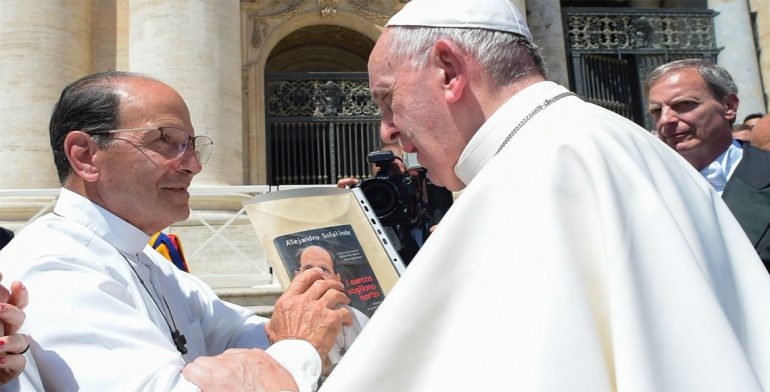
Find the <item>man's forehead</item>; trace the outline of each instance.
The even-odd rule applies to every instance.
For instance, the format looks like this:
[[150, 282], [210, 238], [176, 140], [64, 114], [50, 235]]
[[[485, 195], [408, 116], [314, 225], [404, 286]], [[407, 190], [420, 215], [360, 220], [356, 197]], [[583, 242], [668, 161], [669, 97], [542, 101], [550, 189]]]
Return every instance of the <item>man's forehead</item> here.
[[396, 57], [398, 57], [391, 49], [391, 40], [389, 30], [386, 30], [377, 41], [370, 55], [368, 66], [370, 77], [375, 76], [380, 76], [395, 71], [396, 67], [401, 63]]
[[686, 69], [673, 70], [663, 75], [653, 84], [649, 88], [650, 101], [654, 101], [658, 99], [692, 96], [701, 96], [705, 93], [713, 95], [707, 84], [701, 75], [694, 69], [688, 68]]
[[126, 80], [118, 86], [121, 99], [119, 109], [122, 120], [155, 121], [162, 121], [181, 122], [186, 129], [191, 127], [189, 110], [181, 96], [173, 88], [162, 82], [150, 79], [135, 78]]
[[673, 70], [664, 74], [658, 79], [656, 83], [651, 86], [651, 89], [655, 89], [656, 87], [663, 86], [670, 89], [673, 85], [680, 86], [686, 84], [691, 86], [705, 86], [705, 81], [698, 71], [694, 68], [684, 68]]
[[321, 247], [317, 246], [312, 246], [305, 249], [300, 255], [301, 261], [312, 260], [331, 260], [331, 256], [329, 252], [325, 249]]

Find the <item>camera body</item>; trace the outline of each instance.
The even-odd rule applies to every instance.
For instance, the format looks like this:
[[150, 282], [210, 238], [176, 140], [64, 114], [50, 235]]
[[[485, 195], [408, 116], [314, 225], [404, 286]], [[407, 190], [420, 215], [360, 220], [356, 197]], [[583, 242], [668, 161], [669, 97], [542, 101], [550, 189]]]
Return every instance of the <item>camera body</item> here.
[[396, 157], [392, 151], [384, 150], [370, 152], [367, 157], [368, 162], [376, 166], [374, 177], [361, 181], [360, 187], [377, 217], [384, 226], [391, 226], [408, 223], [418, 225], [428, 218], [428, 211], [422, 200], [418, 183], [422, 179], [413, 177], [406, 173], [402, 173], [402, 162], [396, 162]]

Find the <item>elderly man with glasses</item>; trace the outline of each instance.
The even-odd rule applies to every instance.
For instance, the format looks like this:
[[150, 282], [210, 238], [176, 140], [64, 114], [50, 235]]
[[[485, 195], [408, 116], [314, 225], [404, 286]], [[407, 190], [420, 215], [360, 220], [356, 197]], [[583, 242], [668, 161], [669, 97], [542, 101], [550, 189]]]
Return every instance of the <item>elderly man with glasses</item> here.
[[343, 323], [350, 324], [350, 313], [338, 306], [349, 302], [339, 282], [322, 279], [322, 272], [316, 268], [302, 273], [276, 304], [276, 316], [269, 322], [238, 306], [220, 300], [203, 282], [171, 265], [146, 244], [151, 234], [189, 216], [189, 187], [193, 177], [200, 172], [212, 149], [212, 139], [195, 135], [187, 106], [179, 94], [166, 84], [141, 75], [121, 72], [109, 72], [84, 77], [65, 88], [50, 120], [50, 135], [56, 169], [63, 188], [54, 211], [29, 225], [0, 254], [0, 269], [10, 278], [23, 281], [36, 295], [26, 309], [28, 318], [22, 331], [34, 339], [28, 354], [37, 366], [28, 366], [18, 381], [21, 390], [227, 390], [261, 383], [277, 390], [311, 390], [321, 372], [321, 358], [327, 356]]

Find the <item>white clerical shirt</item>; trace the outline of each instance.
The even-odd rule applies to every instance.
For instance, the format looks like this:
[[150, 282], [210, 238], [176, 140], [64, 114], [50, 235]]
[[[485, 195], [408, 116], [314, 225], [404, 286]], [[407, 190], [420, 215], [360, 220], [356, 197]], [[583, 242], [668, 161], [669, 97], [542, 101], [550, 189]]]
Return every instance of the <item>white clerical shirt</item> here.
[[519, 92], [493, 114], [467, 145], [454, 170], [467, 186], [320, 391], [416, 392], [436, 391], [770, 391], [770, 279], [738, 223], [716, 193], [690, 164], [659, 140], [625, 118], [575, 97], [563, 98], [534, 116], [496, 156], [497, 149], [515, 126], [543, 102], [568, 90], [551, 82], [538, 82]]
[[[54, 211], [40, 218], [19, 232], [15, 239], [0, 254], [0, 269], [7, 281], [22, 280], [29, 290], [31, 302], [25, 310], [27, 318], [21, 331], [34, 339], [28, 356], [37, 367], [28, 365], [18, 381], [2, 387], [6, 390], [94, 391], [137, 390], [170, 391], [198, 391], [197, 387], [182, 377], [181, 368], [198, 357], [218, 355], [228, 348], [267, 348], [269, 344], [264, 328], [265, 319], [254, 315], [246, 309], [219, 299], [207, 285], [192, 275], [182, 272], [147, 245], [148, 235], [87, 199], [63, 188]], [[288, 368], [304, 391], [313, 389], [322, 369], [320, 359], [310, 343], [298, 341], [281, 341], [266, 350]], [[168, 323], [186, 337], [188, 353], [182, 356], [173, 343]]]

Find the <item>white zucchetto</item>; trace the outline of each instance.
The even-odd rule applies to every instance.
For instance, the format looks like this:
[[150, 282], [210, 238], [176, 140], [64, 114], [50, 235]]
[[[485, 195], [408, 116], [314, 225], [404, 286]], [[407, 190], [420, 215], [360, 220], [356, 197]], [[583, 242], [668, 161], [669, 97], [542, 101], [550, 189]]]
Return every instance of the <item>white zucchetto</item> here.
[[531, 42], [532, 36], [525, 19], [521, 12], [508, 0], [412, 0], [389, 20], [386, 26], [411, 26], [434, 27], [467, 28], [477, 28], [514, 33], [525, 37]]

